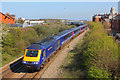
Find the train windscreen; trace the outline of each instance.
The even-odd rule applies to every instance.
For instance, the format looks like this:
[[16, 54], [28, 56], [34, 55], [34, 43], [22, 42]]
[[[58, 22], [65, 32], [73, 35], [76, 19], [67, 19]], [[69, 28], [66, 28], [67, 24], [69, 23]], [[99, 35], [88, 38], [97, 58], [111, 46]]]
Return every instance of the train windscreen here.
[[28, 50], [26, 54], [27, 57], [37, 57], [38, 53], [37, 49], [36, 51]]

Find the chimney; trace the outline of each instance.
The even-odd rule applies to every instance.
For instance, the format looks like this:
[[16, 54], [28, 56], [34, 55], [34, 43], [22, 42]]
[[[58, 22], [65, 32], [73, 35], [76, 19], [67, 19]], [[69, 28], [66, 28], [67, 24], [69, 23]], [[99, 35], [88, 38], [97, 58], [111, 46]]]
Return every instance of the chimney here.
[[7, 16], [9, 16], [9, 13], [6, 13]]

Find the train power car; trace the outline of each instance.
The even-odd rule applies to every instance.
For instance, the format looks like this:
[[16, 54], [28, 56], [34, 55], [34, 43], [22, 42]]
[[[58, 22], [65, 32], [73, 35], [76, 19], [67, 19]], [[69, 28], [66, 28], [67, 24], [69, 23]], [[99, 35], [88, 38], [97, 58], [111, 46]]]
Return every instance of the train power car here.
[[35, 69], [39, 70], [42, 64], [44, 64], [45, 61], [59, 48], [67, 41], [71, 38], [73, 37], [82, 31], [84, 31], [86, 29], [87, 25], [88, 24], [83, 24], [83, 25], [73, 28], [72, 29], [63, 31], [57, 34], [58, 35], [51, 36], [47, 38], [40, 41], [34, 43], [30, 45], [26, 48], [22, 63], [23, 63], [26, 68]]

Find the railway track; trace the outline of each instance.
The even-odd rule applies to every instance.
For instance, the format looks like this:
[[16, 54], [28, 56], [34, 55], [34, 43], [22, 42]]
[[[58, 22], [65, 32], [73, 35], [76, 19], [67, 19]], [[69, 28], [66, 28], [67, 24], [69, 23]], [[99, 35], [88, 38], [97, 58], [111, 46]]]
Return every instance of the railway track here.
[[1, 75], [3, 79], [4, 78], [10, 75], [14, 72], [18, 71], [21, 67], [21, 65], [23, 57], [21, 57], [12, 62], [7, 65], [4, 66], [4, 68], [2, 68], [2, 73], [0, 73], [0, 77]]
[[74, 39], [82, 33], [79, 33], [79, 34], [72, 39], [71, 39], [62, 46], [60, 50], [56, 51], [54, 55], [52, 55], [52, 59], [51, 57], [49, 61], [47, 61], [47, 63], [44, 67], [44, 68], [39, 71], [27, 72], [29, 71], [25, 70], [24, 66], [22, 64], [22, 57], [21, 60], [19, 60], [11, 66], [8, 67], [7, 65], [8, 68], [4, 68], [7, 70], [3, 70], [3, 71], [0, 75], [2, 74], [2, 80], [7, 79], [11, 79], [16, 78], [20, 80], [22, 80], [26, 78], [28, 78], [32, 80], [36, 79], [37, 78], [41, 78], [41, 77], [49, 66], [55, 59], [63, 49], [66, 45], [67, 45]]

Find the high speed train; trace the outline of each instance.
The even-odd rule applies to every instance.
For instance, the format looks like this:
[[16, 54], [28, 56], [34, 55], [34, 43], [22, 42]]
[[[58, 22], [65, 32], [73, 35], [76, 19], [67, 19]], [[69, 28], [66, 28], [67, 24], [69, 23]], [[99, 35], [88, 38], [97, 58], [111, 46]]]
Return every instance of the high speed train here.
[[86, 30], [87, 26], [87, 24], [83, 24], [77, 27], [73, 28], [72, 28], [68, 30], [63, 31], [55, 35], [48, 37], [47, 38], [34, 43], [28, 46], [25, 51], [22, 63], [23, 63], [23, 64], [26, 68], [35, 69], [39, 70], [42, 64], [44, 64], [47, 60], [48, 59], [49, 59], [52, 54], [57, 50], [66, 42], [70, 39], [72, 38], [81, 32]]

